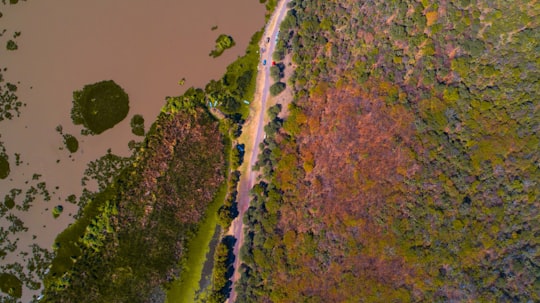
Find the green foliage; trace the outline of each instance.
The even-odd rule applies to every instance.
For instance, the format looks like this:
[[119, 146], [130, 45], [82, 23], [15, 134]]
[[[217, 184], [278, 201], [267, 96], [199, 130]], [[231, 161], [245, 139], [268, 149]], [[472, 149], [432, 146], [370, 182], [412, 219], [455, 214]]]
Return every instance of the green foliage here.
[[15, 41], [10, 39], [11, 40], [8, 40], [6, 45], [6, 49], [10, 51], [14, 51], [18, 49], [18, 46]]
[[53, 217], [56, 218], [60, 216], [60, 215], [63, 211], [63, 207], [62, 205], [58, 205], [54, 207], [52, 211]]
[[258, 43], [262, 34], [261, 30], [252, 36], [250, 43], [247, 48], [246, 54], [240, 57], [228, 66], [225, 75], [218, 81], [212, 80], [207, 84], [204, 91], [205, 95], [202, 102], [207, 104], [210, 107], [216, 107], [228, 117], [238, 123], [237, 128], [249, 114], [249, 106], [242, 101], [247, 100], [252, 100], [255, 90], [255, 85], [259, 56], [258, 52], [259, 50]]
[[166, 99], [167, 103], [161, 110], [162, 113], [166, 113], [172, 117], [178, 113], [182, 111], [186, 112], [190, 114], [195, 114], [196, 108], [204, 103], [204, 92], [200, 89], [191, 87], [181, 96], [173, 97], [167, 97]]
[[82, 185], [86, 186], [88, 181], [91, 180], [97, 182], [98, 190], [103, 190], [113, 181], [114, 177], [118, 175], [120, 171], [126, 168], [132, 164], [133, 159], [116, 155], [112, 153], [111, 149], [108, 149], [105, 155], [93, 161], [90, 161], [87, 165], [87, 167], [84, 172], [84, 176], [81, 181]]
[[5, 293], [11, 296], [16, 298], [20, 298], [22, 295], [22, 282], [14, 275], [6, 273], [1, 273], [0, 276], [0, 290]]
[[0, 179], [4, 179], [8, 177], [10, 173], [10, 167], [7, 155], [3, 154], [5, 155], [0, 155]]
[[[88, 202], [79, 218], [55, 239], [55, 257], [46, 279], [43, 302], [71, 302], [75, 297], [81, 302], [145, 302], [181, 268], [179, 261], [187, 257], [187, 242], [195, 233], [209, 203], [224, 179], [223, 172], [224, 159], [221, 151], [223, 146], [216, 121], [200, 107], [196, 107], [193, 114], [182, 111], [175, 115], [161, 115], [146, 136], [145, 140], [127, 166], [122, 166], [109, 183], [97, 193], [86, 193]], [[109, 152], [103, 164], [115, 166], [119, 164]], [[102, 165], [96, 163], [92, 169], [99, 170]], [[211, 211], [215, 216], [219, 203]]]
[[217, 245], [214, 256], [214, 269], [212, 275], [213, 279], [212, 287], [212, 291], [207, 302], [224, 303], [229, 296], [231, 290], [230, 285], [230, 279], [235, 271], [233, 267], [235, 258], [233, 251], [236, 240], [234, 237], [229, 235], [224, 237], [221, 242]]
[[222, 34], [215, 40], [216, 44], [214, 50], [211, 51], [209, 55], [214, 58], [218, 57], [226, 50], [233, 47], [235, 43], [232, 37], [224, 34]]
[[285, 90], [286, 86], [286, 84], [282, 82], [275, 82], [270, 88], [270, 93], [272, 96], [276, 96], [281, 93], [281, 92]]
[[9, 196], [6, 195], [5, 199], [4, 200], [4, 204], [7, 209], [11, 209], [15, 206], [15, 202], [13, 198]]
[[129, 100], [128, 96], [122, 88], [112, 80], [98, 82], [93, 84], [85, 85], [82, 90], [73, 92], [73, 106], [71, 112], [71, 117], [74, 124], [78, 125], [82, 124], [90, 134], [100, 134], [106, 130], [112, 128], [126, 117], [129, 110]]
[[142, 115], [136, 114], [131, 119], [130, 124], [132, 133], [137, 136], [144, 136], [145, 132], [144, 127], [144, 119]]
[[15, 117], [19, 117], [21, 112], [22, 107], [26, 106], [26, 104], [20, 101], [16, 93], [18, 88], [17, 85], [5, 81], [2, 74], [0, 72], [0, 121], [6, 120], [10, 120]]
[[282, 66], [284, 69], [284, 65], [282, 64], [278, 64], [270, 67], [270, 74], [272, 78], [275, 82], [278, 82], [284, 76]]
[[[538, 266], [538, 212], [534, 204], [539, 198], [538, 181], [540, 176], [537, 126], [540, 120], [538, 108], [538, 24], [530, 21], [539, 12], [526, 2], [451, 1], [443, 3], [399, 1], [373, 1], [368, 4], [354, 1], [336, 2], [317, 0], [291, 1], [292, 11], [288, 14], [283, 52], [292, 51], [296, 67], [292, 80], [296, 101], [283, 128], [270, 124], [264, 129], [279, 139], [267, 138], [257, 165], [265, 179], [253, 188], [253, 201], [245, 219], [248, 227], [242, 252], [242, 277], [238, 283], [238, 302], [354, 301], [375, 302], [443, 301], [524, 302], [539, 301]], [[396, 144], [393, 151], [406, 150], [415, 163], [388, 176], [381, 173], [370, 179], [369, 172], [376, 163], [374, 155], [339, 158], [338, 154], [357, 147], [348, 143], [357, 137], [366, 138], [366, 144], [379, 140]], [[409, 139], [386, 137], [392, 129], [367, 134], [362, 131], [368, 127], [357, 118], [379, 105], [384, 104], [390, 114], [403, 108], [414, 117], [414, 135]], [[311, 159], [302, 147], [313, 141], [334, 157], [331, 163], [322, 163], [320, 158]], [[347, 117], [319, 116], [313, 112], [332, 112], [345, 105], [355, 109], [362, 98], [370, 99], [371, 105], [354, 110]], [[385, 272], [369, 265], [379, 263], [392, 276], [401, 276], [401, 281], [391, 286], [372, 278]], [[355, 168], [345, 179], [339, 179], [340, 171], [362, 162], [364, 156], [373, 164]], [[339, 95], [328, 95], [317, 87], [321, 81], [335, 88]], [[369, 190], [387, 195], [377, 200], [362, 197]], [[326, 134], [320, 129], [314, 134], [308, 130], [330, 124], [336, 126]], [[348, 83], [359, 84], [364, 95], [349, 92]], [[382, 185], [397, 174], [404, 179], [394, 186]], [[321, 173], [323, 164], [335, 168], [331, 176]], [[348, 211], [342, 218], [332, 215], [341, 206]], [[324, 277], [326, 288], [312, 281], [318, 276]], [[406, 278], [398, 272], [403, 268], [410, 270]], [[308, 188], [301, 197], [296, 195], [304, 185]]]
[[79, 143], [77, 139], [77, 138], [72, 135], [68, 134], [64, 134], [63, 137], [65, 147], [67, 148], [70, 153], [76, 153], [79, 147]]

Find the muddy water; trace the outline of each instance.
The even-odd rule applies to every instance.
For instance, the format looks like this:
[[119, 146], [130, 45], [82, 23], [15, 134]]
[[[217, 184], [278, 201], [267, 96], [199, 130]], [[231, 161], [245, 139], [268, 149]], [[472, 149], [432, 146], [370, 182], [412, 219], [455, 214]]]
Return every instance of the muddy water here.
[[[8, 179], [0, 180], [0, 199], [12, 188], [27, 189], [35, 181], [25, 184], [36, 173], [41, 174], [52, 196], [49, 203], [38, 197], [28, 212], [13, 211], [29, 229], [27, 233], [18, 233], [18, 250], [0, 262], [25, 262], [19, 253], [28, 249], [29, 244], [36, 243], [45, 248], [50, 247], [56, 235], [74, 220], [68, 215], [77, 213], [76, 206], [63, 202], [70, 193], [79, 196], [82, 190], [80, 181], [87, 163], [104, 154], [109, 147], [114, 154], [128, 155], [127, 141], [135, 138], [131, 133], [129, 120], [133, 114], [143, 114], [147, 128], [157, 115], [164, 102], [164, 96], [180, 95], [189, 86], [203, 87], [210, 79], [217, 79], [224, 73], [226, 65], [243, 53], [251, 35], [264, 25], [264, 6], [256, 0], [233, 0], [229, 1], [207, 0], [188, 1], [161, 0], [147, 1], [137, 0], [93, 1], [54, 0], [23, 2], [14, 6], [2, 7], [3, 16], [0, 20], [2, 27], [23, 32], [17, 40], [20, 49], [14, 52], [6, 52], [2, 44], [0, 52], [0, 65], [9, 68], [5, 76], [11, 82], [20, 81], [18, 97], [27, 104], [20, 118], [0, 123], [0, 135], [10, 157], [11, 173]], [[115, 127], [97, 136], [80, 136], [80, 127], [72, 125], [70, 115], [72, 92], [88, 84], [107, 79], [114, 79], [130, 95], [130, 111], [127, 118]], [[237, 45], [215, 60], [208, 55], [220, 33], [230, 34]], [[79, 138], [79, 151], [70, 156], [68, 150], [61, 150], [62, 138], [54, 129], [60, 123], [65, 131]], [[50, 211], [56, 204], [64, 205], [64, 213], [54, 220]], [[23, 163], [16, 167], [14, 153], [20, 153]], [[25, 290], [23, 296], [24, 303], [36, 292]], [[185, 77], [185, 86], [179, 86], [177, 81]], [[213, 25], [218, 25], [217, 31], [210, 30]]]

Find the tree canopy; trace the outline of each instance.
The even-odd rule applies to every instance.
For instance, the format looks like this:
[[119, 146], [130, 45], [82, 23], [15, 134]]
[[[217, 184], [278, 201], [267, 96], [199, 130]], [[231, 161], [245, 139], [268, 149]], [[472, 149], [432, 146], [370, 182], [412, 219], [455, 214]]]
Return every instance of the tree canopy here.
[[129, 109], [129, 98], [126, 92], [117, 84], [112, 80], [107, 80], [84, 86], [82, 90], [73, 92], [73, 106], [71, 112], [71, 116], [72, 120], [75, 125], [84, 125], [87, 131], [82, 133], [99, 134], [113, 127], [120, 122], [127, 116]]

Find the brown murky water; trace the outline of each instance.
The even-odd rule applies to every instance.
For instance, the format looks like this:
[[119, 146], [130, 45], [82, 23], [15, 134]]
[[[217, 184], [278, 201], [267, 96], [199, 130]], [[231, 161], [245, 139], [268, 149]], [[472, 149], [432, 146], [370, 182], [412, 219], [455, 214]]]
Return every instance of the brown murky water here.
[[[24, 183], [35, 173], [43, 175], [40, 181], [45, 181], [53, 197], [48, 203], [38, 197], [28, 212], [14, 212], [29, 229], [27, 233], [19, 233], [18, 251], [7, 256], [2, 262], [21, 262], [20, 252], [28, 250], [28, 244], [35, 243], [49, 249], [55, 236], [73, 220], [68, 214], [76, 214], [76, 206], [63, 202], [69, 194], [80, 195], [82, 189], [80, 181], [87, 163], [104, 154], [109, 147], [115, 154], [128, 155], [127, 141], [135, 138], [131, 133], [129, 120], [133, 114], [143, 114], [146, 129], [157, 115], [164, 102], [164, 96], [180, 95], [189, 86], [203, 87], [210, 79], [217, 79], [224, 73], [226, 65], [243, 53], [252, 34], [264, 25], [264, 6], [257, 0], [233, 0], [229, 1], [207, 0], [188, 1], [160, 0], [149, 1], [135, 0], [93, 1], [53, 0], [49, 1], [31, 1], [2, 7], [1, 27], [23, 32], [17, 40], [19, 50], [9, 53], [1, 46], [0, 65], [9, 67], [5, 77], [12, 82], [20, 81], [18, 97], [28, 104], [20, 117], [13, 120], [0, 122], [0, 140], [4, 142], [10, 157], [11, 173], [8, 179], [0, 180], [0, 199], [12, 188], [26, 189], [29, 185]], [[114, 79], [130, 95], [130, 111], [127, 118], [115, 127], [98, 136], [80, 136], [80, 128], [71, 124], [70, 114], [72, 92], [88, 84], [107, 79]], [[233, 36], [237, 45], [215, 60], [208, 56], [216, 38], [221, 32]], [[61, 137], [54, 129], [60, 123], [65, 131], [79, 138], [79, 151], [70, 158], [68, 150], [58, 150], [63, 146]], [[58, 204], [64, 205], [64, 213], [56, 220], [52, 218], [51, 209]], [[14, 153], [20, 153], [23, 164], [15, 167]], [[35, 292], [25, 290], [22, 302], [27, 302]], [[185, 77], [185, 86], [179, 86], [177, 81]], [[210, 30], [213, 25], [218, 25], [217, 31]], [[32, 235], [38, 236], [34, 241]]]

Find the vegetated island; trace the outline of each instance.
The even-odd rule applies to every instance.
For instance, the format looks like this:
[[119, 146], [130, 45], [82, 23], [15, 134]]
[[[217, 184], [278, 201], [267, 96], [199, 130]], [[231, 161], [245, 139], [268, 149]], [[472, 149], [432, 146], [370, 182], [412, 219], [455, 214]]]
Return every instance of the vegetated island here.
[[73, 104], [71, 112], [71, 116], [72, 120], [75, 125], [82, 125], [86, 128], [80, 133], [85, 134], [99, 134], [113, 127], [124, 119], [127, 115], [129, 111], [129, 99], [127, 93], [117, 84], [111, 79], [106, 81], [102, 81], [92, 84], [85, 85], [82, 90], [73, 91]]
[[231, 36], [223, 34], [222, 34], [215, 40], [216, 44], [214, 50], [211, 51], [209, 55], [213, 57], [214, 58], [218, 57], [226, 50], [233, 47], [235, 44], [235, 42]]

